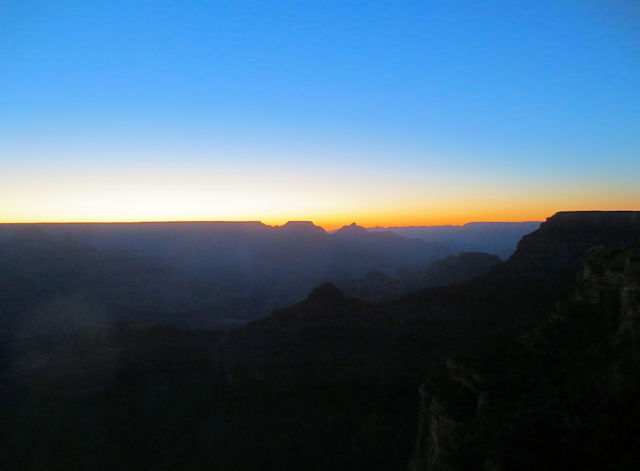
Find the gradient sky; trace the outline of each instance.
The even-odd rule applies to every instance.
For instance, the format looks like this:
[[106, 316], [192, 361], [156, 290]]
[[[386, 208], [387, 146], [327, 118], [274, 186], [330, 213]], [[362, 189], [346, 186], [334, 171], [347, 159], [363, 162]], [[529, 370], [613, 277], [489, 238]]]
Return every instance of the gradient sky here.
[[332, 1], [249, 2], [231, 1], [0, 1], [0, 221], [260, 220], [278, 224], [290, 219], [309, 219], [330, 228], [355, 221], [365, 225], [455, 224], [477, 220], [540, 220], [559, 210], [602, 209], [640, 209], [640, 1]]

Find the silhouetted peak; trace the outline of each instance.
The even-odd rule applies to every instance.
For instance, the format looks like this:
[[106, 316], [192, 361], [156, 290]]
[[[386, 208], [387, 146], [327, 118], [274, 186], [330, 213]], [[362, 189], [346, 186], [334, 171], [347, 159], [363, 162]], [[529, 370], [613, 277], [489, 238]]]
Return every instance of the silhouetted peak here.
[[279, 230], [287, 233], [294, 234], [324, 234], [325, 232], [323, 228], [315, 225], [312, 221], [289, 221], [283, 225], [278, 227]]
[[365, 228], [359, 225], [357, 225], [354, 221], [354, 223], [344, 226], [335, 232], [337, 233], [335, 234], [353, 235], [358, 234], [366, 234], [369, 232]]
[[335, 300], [339, 300], [345, 298], [345, 297], [341, 290], [332, 283], [324, 283], [311, 291], [307, 298], [308, 301], [323, 302]]

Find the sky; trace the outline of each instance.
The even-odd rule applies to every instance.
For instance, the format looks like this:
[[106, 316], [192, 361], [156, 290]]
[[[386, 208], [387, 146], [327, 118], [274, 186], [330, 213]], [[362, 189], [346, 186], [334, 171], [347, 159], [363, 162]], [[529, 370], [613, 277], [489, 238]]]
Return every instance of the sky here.
[[0, 222], [69, 221], [258, 220], [275, 225], [291, 220], [311, 220], [330, 229], [355, 221], [366, 226], [457, 224], [473, 221], [542, 220], [559, 210], [640, 210], [640, 2], [619, 0], [579, 1], [270, 1], [0, 1]]

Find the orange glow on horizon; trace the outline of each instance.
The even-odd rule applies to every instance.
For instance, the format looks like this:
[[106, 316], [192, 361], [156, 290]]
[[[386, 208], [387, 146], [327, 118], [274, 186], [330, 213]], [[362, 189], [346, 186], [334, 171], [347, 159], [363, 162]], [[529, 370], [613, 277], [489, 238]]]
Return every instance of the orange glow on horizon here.
[[231, 180], [221, 183], [202, 181], [179, 181], [172, 185], [164, 180], [125, 181], [74, 179], [66, 181], [14, 178], [0, 190], [0, 223], [84, 222], [235, 221], [259, 221], [274, 226], [291, 221], [308, 220], [328, 230], [334, 230], [354, 222], [365, 227], [461, 225], [471, 222], [503, 222], [542, 221], [559, 211], [612, 210], [640, 210], [640, 194], [635, 183], [611, 188], [606, 185], [599, 187], [532, 184], [528, 186], [511, 183], [476, 185], [446, 181], [430, 184], [414, 184], [382, 180], [343, 182], [329, 190], [319, 181], [308, 180], [293, 186], [284, 180], [257, 179], [236, 184]]
[[[281, 226], [290, 221], [310, 221], [328, 231], [336, 230], [347, 225], [354, 223], [367, 228], [380, 227], [429, 226], [452, 225], [459, 226], [474, 222], [510, 222], [543, 221], [559, 211], [588, 210], [592, 209], [560, 209], [555, 211], [538, 214], [514, 215], [504, 216], [486, 214], [464, 219], [458, 219], [442, 217], [436, 218], [422, 217], [385, 219], [379, 218], [359, 218], [355, 216], [350, 218], [330, 220], [307, 218], [261, 219], [169, 219], [135, 218], [131, 219], [125, 218], [116, 220], [108, 219], [77, 218], [71, 219], [47, 220], [36, 219], [32, 220], [22, 219], [10, 219], [0, 220], [0, 224], [47, 224], [70, 223], [151, 223], [174, 222], [240, 222], [255, 221], [270, 226]], [[591, 210], [625, 210], [626, 208], [607, 209], [595, 208]]]
[[[271, 226], [280, 226], [289, 221], [311, 221], [329, 231], [354, 223], [366, 227], [462, 225], [472, 222], [506, 222], [543, 221], [560, 211], [619, 210], [640, 210], [640, 204], [613, 200], [605, 204], [576, 203], [572, 204], [555, 204], [549, 200], [537, 205], [499, 203], [492, 206], [479, 204], [465, 206], [452, 204], [447, 206], [431, 207], [425, 205], [405, 206], [395, 210], [390, 203], [385, 207], [378, 206], [364, 209], [353, 204], [339, 212], [327, 208], [306, 212], [303, 207], [295, 211], [283, 211], [279, 214], [272, 210], [264, 212], [245, 210], [235, 213], [227, 208], [222, 211], [205, 211], [201, 208], [177, 212], [178, 207], [173, 207], [174, 211], [164, 211], [163, 205], [136, 207], [132, 205], [129, 211], [118, 212], [115, 206], [112, 211], [90, 211], [90, 205], [76, 212], [62, 206], [67, 211], [54, 211], [55, 207], [41, 208], [37, 211], [24, 211], [20, 207], [8, 214], [0, 212], [0, 223], [121, 223], [154, 222], [258, 221]], [[27, 209], [38, 207], [30, 204]], [[168, 216], [171, 212], [176, 216]]]

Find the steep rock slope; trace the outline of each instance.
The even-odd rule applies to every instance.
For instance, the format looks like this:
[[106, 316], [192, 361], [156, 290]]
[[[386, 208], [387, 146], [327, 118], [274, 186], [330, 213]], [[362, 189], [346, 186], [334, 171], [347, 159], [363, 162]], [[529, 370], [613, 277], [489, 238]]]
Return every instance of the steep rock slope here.
[[597, 247], [591, 250], [578, 276], [574, 293], [564, 302], [558, 303], [553, 313], [536, 327], [494, 350], [487, 349], [463, 362], [451, 360], [447, 361], [448, 379], [423, 385], [418, 438], [411, 469], [415, 471], [442, 471], [469, 469], [638, 469], [640, 462], [637, 441], [640, 429], [640, 243], [626, 249], [608, 249]]

